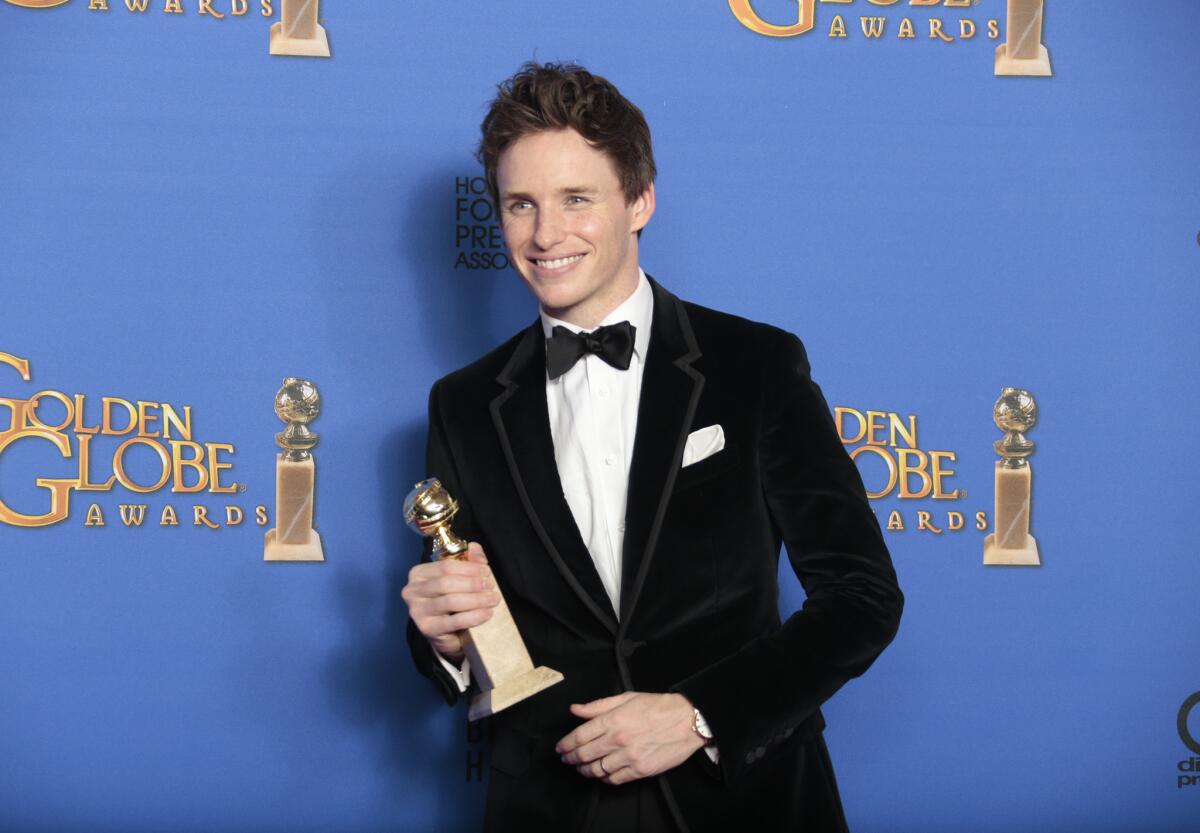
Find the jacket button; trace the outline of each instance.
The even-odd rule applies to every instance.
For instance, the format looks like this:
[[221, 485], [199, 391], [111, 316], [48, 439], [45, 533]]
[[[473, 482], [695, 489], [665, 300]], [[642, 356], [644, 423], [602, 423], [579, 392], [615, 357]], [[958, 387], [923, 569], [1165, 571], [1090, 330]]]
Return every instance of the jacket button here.
[[621, 655], [627, 658], [631, 657], [644, 643], [642, 642], [626, 639], [621, 641], [619, 648]]
[[763, 747], [759, 747], [754, 750], [755, 759], [760, 759], [765, 756], [767, 750]]

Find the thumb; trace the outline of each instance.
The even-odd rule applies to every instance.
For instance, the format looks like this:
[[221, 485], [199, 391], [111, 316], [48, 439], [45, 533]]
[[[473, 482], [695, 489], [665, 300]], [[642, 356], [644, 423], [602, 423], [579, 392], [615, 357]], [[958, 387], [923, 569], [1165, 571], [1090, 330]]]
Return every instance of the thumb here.
[[470, 542], [468, 547], [467, 556], [467, 560], [472, 562], [486, 564], [488, 560], [482, 546], [475, 542]]
[[626, 692], [618, 695], [602, 698], [585, 703], [571, 705], [570, 710], [576, 716], [590, 719], [607, 712], [623, 704], [635, 696], [636, 692]]

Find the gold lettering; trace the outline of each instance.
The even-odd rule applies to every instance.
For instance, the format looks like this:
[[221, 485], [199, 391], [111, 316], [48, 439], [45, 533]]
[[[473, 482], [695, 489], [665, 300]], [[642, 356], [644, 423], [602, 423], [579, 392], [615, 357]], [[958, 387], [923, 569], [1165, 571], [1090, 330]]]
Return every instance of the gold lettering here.
[[84, 526], [105, 526], [105, 524], [101, 508], [98, 504], [94, 503], [89, 506], [85, 519]]
[[246, 14], [248, 10], [248, 0], [231, 0], [231, 14], [234, 16], [242, 16]]
[[[60, 392], [47, 390], [36, 393], [29, 399], [29, 421], [32, 427], [57, 432], [61, 432], [74, 421], [73, 402], [64, 394]], [[58, 401], [63, 405], [66, 411], [66, 417], [62, 423], [53, 426], [45, 424], [38, 416], [42, 397], [49, 397]]]
[[[163, 487], [170, 480], [171, 470], [171, 461], [165, 449], [158, 443], [151, 439], [139, 437], [132, 437], [122, 443], [117, 449], [114, 455], [113, 466], [115, 476], [120, 484], [132, 491], [140, 493], [147, 493], [155, 491]], [[160, 460], [161, 470], [159, 479], [151, 486], [142, 486], [133, 481], [128, 475], [125, 469], [124, 458], [127, 451], [135, 444], [142, 444], [148, 446], [154, 450]]]
[[880, 6], [888, 6], [893, 5], [900, 0], [867, 0], [872, 4]]
[[96, 484], [90, 483], [90, 461], [91, 451], [90, 446], [93, 436], [89, 435], [78, 436], [79, 456], [79, 476], [76, 487], [79, 491], [106, 491], [111, 489], [115, 480], [115, 475], [111, 475], [104, 483]]
[[207, 516], [207, 511], [206, 507], [199, 505], [193, 505], [194, 519], [194, 526], [204, 525], [211, 529], [219, 529], [219, 525], [209, 520]]
[[[77, 481], [66, 479], [37, 478], [35, 482], [37, 486], [48, 489], [51, 495], [50, 507], [48, 513], [41, 515], [26, 515], [13, 510], [0, 499], [0, 522], [19, 527], [35, 527], [46, 526], [57, 523], [65, 519], [69, 512], [70, 491]], [[71, 459], [72, 453], [68, 439], [64, 435], [49, 431], [30, 429], [25, 431], [9, 432], [0, 436], [0, 455], [10, 445], [21, 439], [28, 438], [39, 438], [49, 441], [57, 448], [64, 459]]]
[[75, 416], [73, 429], [76, 434], [97, 434], [100, 430], [99, 426], [88, 427], [84, 425], [84, 407], [85, 397], [81, 394], [76, 394], [74, 398], [74, 410]]
[[218, 19], [223, 19], [225, 15], [211, 8], [211, 4], [212, 0], [199, 0], [199, 14], [209, 14]]
[[918, 510], [917, 514], [918, 518], [918, 531], [923, 530], [928, 530], [938, 534], [942, 534], [942, 530], [933, 525], [931, 521], [931, 513], [923, 510]]
[[976, 33], [976, 28], [974, 22], [968, 19], [964, 18], [959, 20], [960, 26], [960, 39], [971, 39]]
[[9, 408], [10, 412], [10, 422], [9, 427], [2, 432], [0, 434], [18, 431], [28, 426], [28, 417], [27, 413], [29, 404], [28, 400], [16, 400], [5, 398], [0, 398], [0, 404]]
[[948, 521], [948, 529], [952, 531], [960, 530], [963, 527], [965, 520], [962, 514], [957, 511], [949, 511], [947, 515]]
[[244, 516], [242, 511], [238, 506], [226, 505], [226, 526], [236, 526], [241, 524]]
[[[741, 24], [756, 33], [772, 37], [793, 37], [806, 33], [812, 29], [815, 21], [814, 8], [814, 0], [797, 0], [798, 14], [797, 23], [784, 26], [767, 23], [754, 11], [749, 0], [728, 0], [730, 9]], [[262, 0], [269, 11], [269, 0]], [[270, 12], [264, 10], [264, 17]]]
[[[897, 465], [899, 471], [898, 478], [900, 489], [898, 497], [902, 499], [923, 498], [929, 494], [932, 488], [932, 482], [926, 470], [928, 459], [926, 453], [918, 449], [896, 449]], [[914, 492], [909, 489], [909, 475], [917, 475], [922, 485], [919, 491]], [[916, 458], [916, 464], [909, 463], [909, 458]]]
[[909, 422], [907, 429], [901, 421], [899, 415], [895, 413], [889, 413], [890, 437], [890, 443], [892, 447], [899, 447], [897, 440], [898, 433], [902, 437], [909, 448], [917, 448], [917, 438], [916, 416], [912, 415], [908, 417]]
[[884, 426], [883, 423], [887, 416], [885, 412], [867, 410], [866, 414], [867, 418], [867, 436], [866, 443], [870, 445], [886, 446], [889, 443], [884, 438], [877, 436], [882, 430]]
[[165, 0], [164, 13], [183, 14], [183, 10], [181, 7], [181, 0]]
[[967, 8], [972, 4], [972, 0], [944, 0], [944, 6], [949, 8], [956, 7]]
[[[101, 10], [108, 11], [109, 8], [107, 0], [89, 0], [88, 7], [89, 10]], [[103, 525], [103, 521], [98, 525]]]
[[160, 526], [178, 526], [178, 522], [176, 513], [172, 505], [168, 504], [163, 509], [160, 519]]
[[867, 16], [860, 16], [860, 26], [864, 35], [869, 38], [878, 38], [884, 35], [886, 27], [886, 18], [879, 16], [865, 17]]
[[875, 499], [883, 497], [889, 494], [895, 486], [897, 481], [897, 469], [891, 454], [884, 449], [877, 446], [867, 445], [861, 445], [848, 454], [853, 461], [863, 452], [875, 453], [885, 461], [889, 473], [887, 483], [883, 489], [876, 492], [867, 491], [868, 498]]
[[897, 510], [892, 510], [889, 515], [888, 521], [886, 529], [890, 531], [905, 529], [901, 513]]
[[[834, 412], [835, 424], [842, 443], [847, 445], [855, 443], [862, 439], [865, 433], [865, 421], [863, 415], [858, 411], [852, 408], [844, 407], [835, 407]], [[858, 421], [859, 429], [853, 437], [848, 437], [845, 432], [844, 423], [844, 417], [847, 415], [853, 415]]]
[[[191, 493], [203, 491], [209, 485], [209, 472], [204, 463], [205, 453], [204, 447], [197, 443], [189, 441], [171, 441], [174, 475], [173, 492]], [[184, 468], [194, 470], [198, 475], [197, 482], [192, 486], [187, 486], [184, 482]], [[193, 452], [191, 459], [186, 459], [183, 454], [185, 448]]]
[[139, 400], [137, 403], [138, 425], [138, 435], [147, 438], [156, 438], [161, 435], [159, 431], [150, 432], [149, 429], [150, 424], [158, 421], [159, 417], [157, 414], [149, 413], [150, 409], [158, 407], [157, 403], [149, 402], [144, 402]]
[[[119, 436], [130, 433], [135, 429], [137, 422], [137, 410], [131, 402], [117, 397], [102, 397], [102, 421], [101, 434]], [[129, 423], [125, 428], [118, 430], [114, 427], [112, 411], [112, 405], [119, 405], [128, 411]]]
[[125, 527], [134, 526], [142, 526], [145, 517], [146, 505], [131, 505], [121, 504], [119, 506], [120, 518]]
[[260, 12], [263, 17], [271, 17], [273, 13], [272, 3], [271, 0], [260, 0]]
[[255, 509], [256, 519], [257, 526], [265, 526], [270, 522], [267, 513], [267, 507], [263, 505], [257, 505]]
[[175, 428], [181, 439], [192, 440], [191, 411], [191, 406], [183, 406], [184, 417], [182, 421], [173, 407], [163, 402], [161, 406], [163, 413], [163, 437], [169, 439], [171, 425]]
[[211, 473], [211, 486], [209, 491], [213, 493], [232, 493], [236, 491], [236, 485], [224, 487], [219, 484], [220, 471], [231, 469], [233, 464], [229, 462], [219, 462], [218, 453], [224, 451], [233, 454], [235, 449], [231, 444], [209, 443], [207, 447], [208, 451], [208, 468]]
[[847, 37], [846, 29], [844, 21], [841, 15], [835, 15], [831, 22], [829, 30], [828, 37], [833, 38], [843, 38]]
[[976, 513], [975, 519], [976, 523], [976, 529], [979, 531], [986, 531], [988, 528], [988, 523], [985, 511], [980, 511]]
[[930, 26], [930, 39], [939, 38], [944, 42], [952, 42], [954, 38], [945, 34], [942, 30], [942, 21], [937, 18], [931, 18], [929, 22]]
[[911, 39], [915, 38], [915, 33], [912, 21], [906, 17], [902, 19], [898, 35], [898, 39]]
[[912, 6], [934, 6], [938, 4], [942, 0], [910, 0], [909, 5]]
[[[0, 352], [0, 364], [7, 365], [15, 369], [24, 381], [31, 381], [31, 370], [29, 360], [20, 358], [5, 352]], [[66, 3], [66, 0], [61, 1]]]
[[946, 451], [931, 451], [929, 455], [930, 461], [930, 473], [933, 483], [933, 499], [955, 499], [959, 497], [959, 493], [957, 489], [947, 492], [944, 479], [955, 474], [953, 470], [943, 467], [943, 461], [955, 462], [956, 457], [954, 452]]
[[144, 12], [147, 10], [148, 0], [124, 0], [127, 9], [131, 12]]
[[1000, 37], [999, 26], [999, 21], [996, 19], [989, 19], [987, 24], [988, 38], [992, 40], [996, 40]]

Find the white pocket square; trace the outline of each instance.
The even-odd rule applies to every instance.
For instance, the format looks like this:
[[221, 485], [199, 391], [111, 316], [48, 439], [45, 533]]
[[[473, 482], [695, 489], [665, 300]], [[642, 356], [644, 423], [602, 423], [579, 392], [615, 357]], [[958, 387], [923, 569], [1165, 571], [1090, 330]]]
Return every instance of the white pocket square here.
[[697, 430], [690, 433], [687, 438], [682, 460], [682, 467], [686, 467], [703, 460], [724, 449], [725, 445], [725, 438], [722, 426], [717, 423]]

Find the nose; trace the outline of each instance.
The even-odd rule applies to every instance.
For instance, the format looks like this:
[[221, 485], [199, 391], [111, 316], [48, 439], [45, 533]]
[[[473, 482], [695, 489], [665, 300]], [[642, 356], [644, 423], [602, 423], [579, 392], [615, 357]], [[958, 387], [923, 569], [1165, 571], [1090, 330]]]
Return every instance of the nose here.
[[536, 217], [536, 225], [534, 230], [533, 241], [538, 248], [544, 251], [549, 251], [564, 238], [564, 225], [562, 213], [554, 208], [539, 208]]

